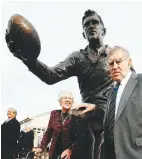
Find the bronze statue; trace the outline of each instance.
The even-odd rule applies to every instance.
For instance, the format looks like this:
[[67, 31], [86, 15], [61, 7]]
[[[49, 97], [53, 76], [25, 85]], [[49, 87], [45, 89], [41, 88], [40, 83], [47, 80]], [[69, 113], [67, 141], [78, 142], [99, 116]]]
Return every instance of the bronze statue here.
[[[101, 139], [100, 134], [103, 130], [102, 122], [103, 120], [105, 108], [106, 108], [107, 96], [108, 91], [112, 82], [110, 75], [108, 70], [106, 56], [107, 58], [107, 52], [110, 48], [108, 46], [103, 44], [103, 40], [106, 33], [106, 29], [103, 22], [101, 18], [95, 11], [91, 10], [86, 10], [82, 19], [83, 37], [88, 41], [88, 45], [85, 49], [81, 49], [72, 53], [64, 60], [58, 64], [53, 67], [47, 66], [37, 59], [24, 60], [20, 55], [16, 56], [23, 61], [25, 65], [29, 68], [30, 71], [47, 84], [51, 85], [66, 79], [73, 76], [77, 76], [80, 92], [82, 99], [83, 103], [90, 103], [95, 105], [96, 109], [95, 113], [93, 113], [93, 122], [89, 123], [95, 137], [95, 147], [92, 146], [92, 151], [94, 148], [94, 154], [90, 155], [87, 159], [97, 158], [98, 154], [98, 148], [100, 144]], [[11, 46], [7, 40], [7, 42], [9, 48], [14, 48], [14, 42]], [[11, 49], [13, 54], [14, 54], [16, 50]], [[85, 129], [89, 129], [87, 126]], [[8, 35], [6, 33], [6, 38]]]

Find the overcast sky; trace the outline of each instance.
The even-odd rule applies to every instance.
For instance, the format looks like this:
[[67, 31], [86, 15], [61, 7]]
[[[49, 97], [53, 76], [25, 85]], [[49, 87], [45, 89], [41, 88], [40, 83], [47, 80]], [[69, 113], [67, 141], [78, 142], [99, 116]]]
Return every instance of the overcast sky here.
[[81, 101], [78, 85], [76, 77], [71, 78], [50, 86], [43, 82], [30, 72], [28, 70], [26, 66], [19, 60], [12, 56], [8, 49], [4, 39], [5, 31], [7, 27], [8, 21], [11, 16], [16, 13], [20, 14], [27, 18], [35, 27], [39, 34], [41, 42], [41, 52], [38, 59], [49, 66], [53, 66], [64, 59], [72, 52], [83, 48], [87, 45], [87, 41], [82, 36], [82, 29], [81, 20], [85, 10], [92, 9], [98, 12], [102, 18], [107, 29], [107, 33], [103, 42], [111, 46], [119, 45], [128, 49], [131, 55], [135, 68], [138, 73], [142, 72], [142, 63], [141, 65], [142, 49], [142, 2], [71, 2], [31, 2], [4, 2], [2, 8], [2, 34], [1, 63], [2, 68], [1, 71], [1, 88], [2, 120], [6, 120], [6, 110], [11, 106], [17, 109], [18, 113], [18, 120], [24, 119], [27, 115], [31, 116], [56, 109], [60, 108], [58, 101], [57, 103], [58, 93], [62, 90], [68, 90], [72, 91], [75, 97], [76, 103], [80, 103]]

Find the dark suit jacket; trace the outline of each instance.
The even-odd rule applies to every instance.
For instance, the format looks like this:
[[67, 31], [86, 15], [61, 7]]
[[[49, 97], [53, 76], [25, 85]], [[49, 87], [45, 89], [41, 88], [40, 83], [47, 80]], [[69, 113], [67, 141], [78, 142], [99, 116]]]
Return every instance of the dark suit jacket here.
[[14, 119], [9, 120], [11, 121], [5, 122], [1, 125], [1, 143], [2, 153], [13, 153], [13, 155], [16, 151], [17, 147], [17, 141], [19, 136], [20, 130], [20, 123], [15, 119], [17, 118], [12, 118]]
[[34, 134], [33, 130], [31, 130], [27, 132], [22, 131], [20, 132], [19, 145], [19, 151], [20, 153], [24, 153], [24, 151], [26, 155], [29, 151], [32, 151], [32, 149], [34, 146]]
[[[125, 87], [122, 95], [120, 100], [114, 126], [114, 145], [115, 149], [116, 159], [141, 159], [142, 157], [142, 74], [136, 75], [138, 74], [133, 73], [132, 74]], [[104, 159], [110, 159], [108, 151], [109, 151], [109, 149], [107, 141], [107, 137], [105, 131], [105, 126], [106, 124], [108, 111], [107, 110], [104, 120]], [[108, 103], [109, 105], [109, 101], [108, 99]]]

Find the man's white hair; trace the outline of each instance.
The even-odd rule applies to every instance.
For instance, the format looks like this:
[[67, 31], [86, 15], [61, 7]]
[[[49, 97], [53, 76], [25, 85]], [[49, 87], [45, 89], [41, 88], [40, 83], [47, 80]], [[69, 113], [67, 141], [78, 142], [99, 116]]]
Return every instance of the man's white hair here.
[[10, 109], [16, 116], [17, 114], [17, 110], [14, 108], [10, 107], [9, 109], [8, 107], [8, 111]]
[[108, 59], [109, 57], [110, 56], [114, 54], [118, 51], [124, 52], [123, 53], [123, 55], [125, 59], [129, 59], [130, 58], [130, 54], [129, 54], [128, 50], [127, 50], [124, 48], [119, 46], [115, 46], [109, 50], [108, 55]]
[[68, 91], [62, 91], [59, 93], [58, 100], [58, 101], [62, 100], [60, 99], [64, 97], [68, 97], [72, 98], [72, 99], [74, 103], [74, 98], [72, 92]]

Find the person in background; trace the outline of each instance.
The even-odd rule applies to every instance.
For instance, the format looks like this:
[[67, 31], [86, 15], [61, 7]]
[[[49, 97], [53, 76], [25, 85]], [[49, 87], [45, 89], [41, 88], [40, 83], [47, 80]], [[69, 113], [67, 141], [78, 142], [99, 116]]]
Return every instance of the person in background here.
[[7, 112], [7, 116], [8, 118], [1, 126], [1, 159], [14, 159], [14, 158], [17, 153], [17, 142], [20, 132], [20, 124], [16, 118], [17, 112], [17, 110], [13, 108], [9, 108]]
[[19, 153], [20, 157], [26, 157], [27, 153], [31, 151], [32, 151], [32, 149], [34, 145], [34, 133], [32, 129], [28, 126], [29, 127], [24, 128], [26, 129], [21, 130], [19, 140], [18, 139], [19, 145]]

